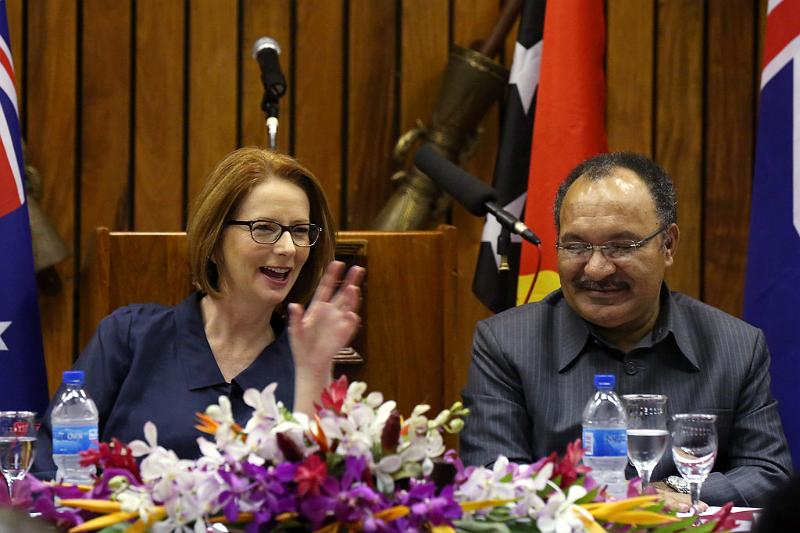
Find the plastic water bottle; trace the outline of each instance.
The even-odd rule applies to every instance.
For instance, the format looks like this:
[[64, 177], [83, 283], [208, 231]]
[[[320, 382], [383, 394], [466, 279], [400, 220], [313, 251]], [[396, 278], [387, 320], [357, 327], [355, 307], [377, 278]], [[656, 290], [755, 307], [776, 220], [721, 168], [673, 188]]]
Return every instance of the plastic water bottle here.
[[91, 484], [93, 480], [92, 476], [95, 472], [95, 466], [80, 467], [80, 452], [92, 448], [98, 448], [98, 411], [96, 405], [83, 389], [84, 371], [65, 371], [63, 375], [63, 391], [51, 414], [53, 445], [53, 459], [57, 467], [56, 480], [76, 484]]
[[619, 499], [625, 497], [627, 490], [625, 470], [628, 461], [627, 454], [626, 415], [621, 400], [614, 391], [615, 385], [615, 375], [597, 374], [594, 379], [595, 392], [588, 402], [584, 410], [582, 419], [583, 427], [582, 439], [585, 450], [584, 464], [592, 468], [591, 476], [601, 485], [606, 485], [609, 496]]

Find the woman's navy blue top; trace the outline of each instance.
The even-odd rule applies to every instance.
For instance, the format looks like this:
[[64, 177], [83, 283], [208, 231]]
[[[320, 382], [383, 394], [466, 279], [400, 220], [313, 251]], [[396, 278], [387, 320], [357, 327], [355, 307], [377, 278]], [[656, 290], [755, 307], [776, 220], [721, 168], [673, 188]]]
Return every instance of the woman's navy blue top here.
[[[281, 318], [273, 317], [272, 324], [276, 337], [252, 363], [229, 383], [225, 381], [206, 338], [200, 308], [201, 294], [195, 293], [173, 308], [155, 304], [133, 305], [119, 308], [103, 320], [73, 368], [85, 371], [85, 389], [99, 409], [99, 438], [105, 442], [116, 436], [124, 443], [143, 438], [143, 425], [150, 420], [157, 426], [159, 445], [172, 450], [180, 457], [190, 459], [200, 455], [196, 440], [202, 434], [194, 428], [196, 412], [204, 412], [207, 406], [218, 402], [219, 396], [224, 395], [230, 398], [235, 420], [241, 424], [246, 422], [253, 410], [243, 402], [243, 392], [250, 388], [261, 390], [270, 383], [277, 382], [276, 398], [292, 410], [294, 389], [294, 366], [287, 333]], [[51, 456], [52, 443], [50, 413], [60, 394], [60, 389], [46, 411], [37, 441], [36, 459], [32, 472], [41, 477], [53, 476], [56, 469]]]

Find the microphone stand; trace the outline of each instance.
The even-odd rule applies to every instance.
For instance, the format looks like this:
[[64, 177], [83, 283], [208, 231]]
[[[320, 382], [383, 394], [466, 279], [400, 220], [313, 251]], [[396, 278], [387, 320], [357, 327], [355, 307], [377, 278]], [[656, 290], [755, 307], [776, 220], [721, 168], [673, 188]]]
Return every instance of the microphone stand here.
[[273, 151], [277, 149], [277, 132], [279, 123], [278, 118], [278, 113], [279, 107], [278, 102], [279, 98], [271, 94], [271, 91], [266, 91], [262, 100], [262, 104], [261, 106], [267, 118], [265, 124], [269, 149], [273, 150]]
[[510, 230], [506, 227], [501, 225], [501, 230], [497, 239], [497, 253], [500, 259], [498, 271], [510, 271], [510, 266], [508, 260], [508, 254], [511, 241]]

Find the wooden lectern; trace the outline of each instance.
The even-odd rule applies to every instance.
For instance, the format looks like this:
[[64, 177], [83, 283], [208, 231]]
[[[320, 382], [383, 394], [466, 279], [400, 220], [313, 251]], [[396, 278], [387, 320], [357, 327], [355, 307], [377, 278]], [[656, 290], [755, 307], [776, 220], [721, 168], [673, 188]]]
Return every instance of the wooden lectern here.
[[[438, 230], [405, 232], [346, 231], [338, 233], [337, 258], [367, 267], [362, 313], [363, 327], [353, 344], [355, 350], [342, 356], [337, 367], [337, 375], [344, 372], [353, 380], [365, 381], [371, 390], [381, 391], [386, 399], [395, 399], [404, 416], [418, 403], [429, 403], [436, 412], [458, 398], [446, 385], [445, 370], [454, 368], [454, 328], [449, 318], [454, 316], [457, 264], [455, 227], [441, 225]], [[100, 320], [118, 307], [128, 304], [153, 302], [173, 305], [184, 299], [192, 290], [186, 254], [185, 233], [158, 233], [112, 232], [105, 228], [97, 228], [93, 250], [82, 286], [81, 346], [85, 346]]]

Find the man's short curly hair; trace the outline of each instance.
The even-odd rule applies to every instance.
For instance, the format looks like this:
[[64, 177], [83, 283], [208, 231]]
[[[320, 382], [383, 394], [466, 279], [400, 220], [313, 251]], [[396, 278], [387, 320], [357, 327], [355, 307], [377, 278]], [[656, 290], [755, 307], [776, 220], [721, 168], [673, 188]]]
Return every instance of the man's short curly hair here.
[[656, 214], [664, 227], [677, 222], [677, 196], [672, 180], [662, 167], [650, 159], [642, 155], [630, 152], [613, 152], [600, 154], [583, 162], [573, 169], [560, 185], [555, 197], [554, 208], [554, 218], [557, 235], [560, 231], [560, 213], [562, 204], [567, 192], [571, 186], [579, 177], [584, 176], [589, 180], [598, 180], [611, 176], [615, 168], [625, 168], [635, 173], [647, 185], [656, 207]]

